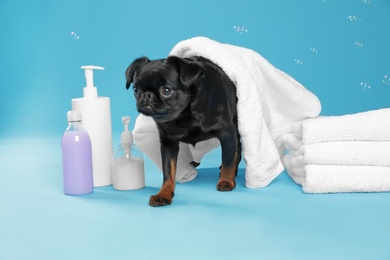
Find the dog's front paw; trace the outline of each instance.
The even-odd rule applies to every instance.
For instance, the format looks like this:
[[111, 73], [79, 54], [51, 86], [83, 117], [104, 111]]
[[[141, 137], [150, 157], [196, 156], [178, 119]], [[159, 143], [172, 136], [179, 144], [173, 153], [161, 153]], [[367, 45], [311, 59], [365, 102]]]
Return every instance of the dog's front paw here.
[[154, 207], [170, 205], [172, 202], [172, 197], [164, 196], [158, 194], [150, 197], [149, 205]]
[[218, 184], [217, 185], [217, 190], [222, 191], [230, 191], [234, 189], [236, 185], [235, 181], [223, 180], [219, 180]]

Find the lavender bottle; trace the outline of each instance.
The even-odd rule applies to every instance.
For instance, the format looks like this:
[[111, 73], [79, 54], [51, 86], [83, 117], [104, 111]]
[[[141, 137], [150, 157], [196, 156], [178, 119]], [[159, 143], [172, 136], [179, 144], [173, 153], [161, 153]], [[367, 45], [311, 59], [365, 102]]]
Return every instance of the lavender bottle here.
[[67, 113], [68, 123], [68, 127], [62, 138], [62, 152], [63, 174], [64, 193], [67, 195], [78, 195], [87, 194], [93, 192], [93, 182], [92, 159], [91, 139], [83, 126], [81, 112], [77, 111], [70, 111]]

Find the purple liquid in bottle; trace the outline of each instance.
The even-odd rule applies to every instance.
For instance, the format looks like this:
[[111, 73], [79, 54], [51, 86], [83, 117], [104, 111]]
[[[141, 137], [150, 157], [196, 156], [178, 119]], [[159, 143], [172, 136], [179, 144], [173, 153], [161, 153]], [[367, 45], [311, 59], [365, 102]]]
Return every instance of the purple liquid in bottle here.
[[62, 142], [63, 175], [64, 193], [68, 195], [76, 195], [87, 194], [93, 192], [93, 184], [92, 161], [91, 141], [88, 134], [82, 126], [81, 122], [69, 122], [69, 126], [63, 137]]

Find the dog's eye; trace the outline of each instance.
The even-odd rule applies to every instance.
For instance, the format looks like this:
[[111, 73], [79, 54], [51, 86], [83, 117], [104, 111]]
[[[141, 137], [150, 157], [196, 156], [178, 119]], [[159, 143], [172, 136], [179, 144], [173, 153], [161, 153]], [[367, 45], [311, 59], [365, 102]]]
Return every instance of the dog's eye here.
[[160, 88], [160, 94], [166, 97], [169, 97], [173, 92], [173, 90], [171, 88], [165, 87], [164, 86]]
[[139, 90], [137, 87], [133, 87], [134, 94], [138, 94]]

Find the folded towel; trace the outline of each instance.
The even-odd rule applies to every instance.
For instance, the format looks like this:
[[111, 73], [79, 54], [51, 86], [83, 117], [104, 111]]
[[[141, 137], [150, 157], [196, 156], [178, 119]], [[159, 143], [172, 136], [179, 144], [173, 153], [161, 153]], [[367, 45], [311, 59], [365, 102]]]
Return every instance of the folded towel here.
[[303, 191], [307, 193], [327, 193], [350, 192], [386, 192], [390, 191], [390, 167], [368, 166], [355, 166], [333, 165], [305, 165], [306, 176], [302, 184]]
[[342, 165], [355, 165], [378, 166], [390, 166], [390, 142], [388, 141], [381, 142], [359, 141], [341, 141], [337, 142], [327, 142], [303, 145], [297, 149], [290, 149], [287, 159], [291, 160], [291, 165], [294, 167], [300, 167], [307, 164], [319, 164]]
[[297, 168], [293, 168], [284, 160], [287, 158], [283, 158], [289, 176], [298, 184], [302, 186], [302, 190], [306, 193], [324, 193], [369, 192], [385, 192], [390, 191], [390, 167], [371, 166], [337, 165], [318, 165], [310, 164]]
[[282, 160], [287, 172], [296, 183], [302, 185], [303, 192], [314, 193], [351, 192], [377, 192], [390, 190], [390, 109], [382, 109], [373, 111], [343, 116], [321, 117], [305, 120], [293, 126], [293, 131], [283, 136], [286, 152]]
[[390, 108], [375, 110], [361, 113], [338, 116], [319, 117], [302, 121], [302, 122], [293, 126], [293, 133], [305, 144], [334, 141], [351, 141], [355, 140], [366, 141], [390, 141]]
[[[185, 58], [200, 56], [207, 58], [222, 68], [236, 86], [238, 117], [238, 126], [241, 137], [243, 156], [246, 163], [245, 186], [252, 188], [266, 187], [284, 169], [280, 158], [284, 152], [283, 140], [282, 136], [290, 130], [293, 124], [310, 117], [317, 117], [322, 107], [317, 97], [288, 75], [274, 67], [265, 59], [253, 50], [217, 42], [204, 37], [196, 37], [179, 43], [172, 49], [169, 55]], [[215, 147], [216, 140], [206, 140], [193, 148], [185, 149], [184, 153], [192, 153], [183, 155], [179, 160], [185, 160], [180, 165], [188, 165], [194, 157], [195, 152], [200, 159], [211, 147]], [[147, 155], [152, 153], [156, 155], [160, 153], [157, 142], [158, 138], [152, 138], [146, 141], [147, 145], [143, 145], [141, 139], [150, 137], [137, 138], [136, 133], [143, 134], [137, 127], [144, 128], [140, 124], [136, 124], [134, 135], [140, 147]], [[182, 176], [181, 170], [178, 166], [177, 173]], [[152, 158], [157, 164], [161, 162]], [[156, 151], [150, 152], [145, 151], [151, 149]], [[157, 134], [153, 130], [151, 134]], [[188, 171], [188, 166], [184, 168]]]

